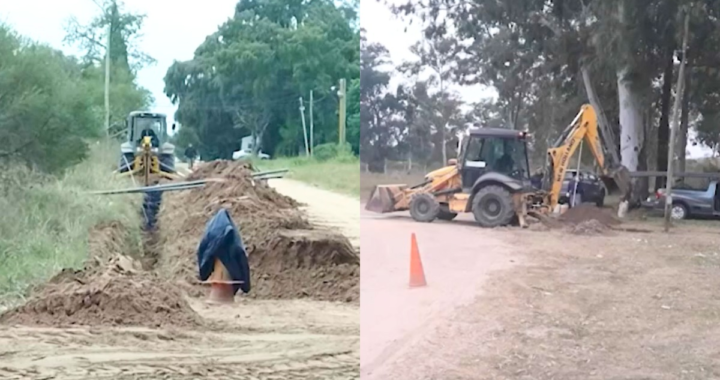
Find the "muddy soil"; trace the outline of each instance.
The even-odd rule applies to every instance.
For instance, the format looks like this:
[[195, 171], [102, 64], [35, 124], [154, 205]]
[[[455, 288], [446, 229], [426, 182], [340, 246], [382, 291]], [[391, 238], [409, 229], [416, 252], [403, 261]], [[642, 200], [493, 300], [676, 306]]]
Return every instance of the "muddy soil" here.
[[35, 292], [27, 302], [0, 315], [0, 323], [30, 326], [72, 326], [76, 325], [97, 326], [111, 326], [180, 327], [200, 327], [204, 323], [178, 289], [148, 273], [137, 271], [139, 264], [133, 263], [131, 258], [120, 256], [107, 265], [106, 270], [101, 273], [92, 273], [88, 271], [62, 271], [40, 290]]
[[270, 180], [268, 184], [283, 194], [290, 194], [301, 203], [300, 207], [307, 215], [309, 220], [316, 229], [324, 229], [334, 231], [338, 231], [348, 238], [356, 251], [360, 251], [360, 206], [357, 198], [324, 190], [292, 179], [283, 178]]
[[402, 379], [705, 379], [720, 377], [720, 349], [715, 342], [720, 336], [720, 298], [717, 294], [720, 282], [717, 270], [720, 265], [718, 224], [710, 221], [710, 225], [686, 224], [676, 227], [668, 235], [657, 225], [634, 226], [651, 233], [616, 232], [611, 236], [576, 236], [564, 230], [540, 231], [503, 231], [494, 235], [516, 245], [515, 257], [524, 259], [526, 264], [495, 273], [475, 302], [461, 308], [395, 364], [387, 378]]
[[584, 204], [569, 209], [560, 216], [559, 220], [567, 224], [578, 224], [592, 220], [595, 220], [598, 224], [606, 226], [613, 226], [618, 225], [622, 222], [613, 215], [613, 210], [609, 208], [599, 208], [590, 204]]
[[[200, 165], [187, 179], [215, 178], [223, 181], [210, 183], [204, 188], [166, 194], [160, 214], [160, 256], [157, 270], [173, 281], [179, 280], [189, 293], [195, 295], [203, 294], [205, 290], [197, 286], [196, 250], [208, 220], [221, 208], [227, 209], [238, 227], [246, 248], [250, 265], [252, 290], [247, 296], [264, 299], [283, 299], [305, 297], [321, 300], [353, 302], [359, 300], [359, 257], [346, 237], [336, 232], [315, 230], [302, 211], [298, 209], [299, 202], [277, 192], [264, 181], [251, 180], [249, 166], [238, 162], [214, 161]], [[321, 198], [321, 190], [316, 197]]]

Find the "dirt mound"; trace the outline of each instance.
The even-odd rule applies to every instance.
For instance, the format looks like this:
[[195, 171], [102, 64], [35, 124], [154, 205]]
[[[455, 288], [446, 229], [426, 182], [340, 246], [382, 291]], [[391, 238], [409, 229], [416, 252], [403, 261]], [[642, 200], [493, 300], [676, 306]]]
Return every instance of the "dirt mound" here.
[[569, 226], [568, 231], [573, 234], [578, 235], [602, 235], [608, 230], [607, 226], [594, 219], [583, 221], [577, 224]]
[[559, 220], [567, 224], [575, 224], [575, 225], [593, 220], [602, 225], [607, 227], [617, 225], [621, 223], [612, 213], [612, 209], [600, 208], [593, 205], [581, 205], [569, 209], [559, 217]]
[[63, 270], [46, 284], [24, 304], [0, 315], [0, 323], [13, 324], [51, 326], [86, 325], [129, 325], [151, 327], [176, 326], [198, 326], [202, 324], [200, 317], [195, 313], [177, 289], [148, 274], [140, 274], [136, 271], [139, 265], [127, 257], [117, 257], [107, 264], [105, 272], [90, 274], [86, 271]]
[[344, 301], [358, 301], [359, 259], [346, 237], [335, 233], [314, 230], [298, 207], [299, 203], [278, 193], [264, 182], [251, 179], [252, 169], [248, 163], [225, 161], [214, 161], [200, 165], [188, 179], [217, 178], [223, 181], [209, 183], [203, 188], [166, 194], [164, 204], [160, 212], [161, 231], [160, 246], [162, 250], [158, 270], [172, 279], [191, 286], [186, 288], [190, 294], [200, 296], [207, 290], [193, 285], [198, 283], [197, 275], [196, 250], [209, 220], [221, 208], [227, 209], [238, 227], [247, 251], [251, 270], [252, 291], [247, 295], [251, 297], [277, 299], [307, 297], [323, 300]]

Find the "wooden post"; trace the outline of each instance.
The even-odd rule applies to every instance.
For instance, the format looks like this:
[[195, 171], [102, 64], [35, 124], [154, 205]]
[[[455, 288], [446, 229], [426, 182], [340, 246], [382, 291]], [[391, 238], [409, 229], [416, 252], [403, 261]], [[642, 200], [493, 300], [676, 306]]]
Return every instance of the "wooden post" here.
[[680, 107], [682, 102], [685, 73], [686, 56], [689, 30], [689, 14], [685, 12], [682, 48], [682, 59], [680, 65], [675, 99], [673, 107], [672, 121], [670, 133], [670, 138], [668, 150], [667, 183], [666, 188], [664, 218], [664, 230], [668, 233], [671, 223], [672, 197], [672, 189], [674, 180], [673, 176], [674, 160], [674, 151], [680, 113]]

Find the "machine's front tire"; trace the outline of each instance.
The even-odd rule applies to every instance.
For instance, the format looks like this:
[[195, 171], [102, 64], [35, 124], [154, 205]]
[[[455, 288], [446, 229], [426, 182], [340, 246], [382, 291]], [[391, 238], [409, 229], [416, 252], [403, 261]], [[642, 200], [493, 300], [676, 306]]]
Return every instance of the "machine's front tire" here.
[[508, 190], [500, 186], [491, 185], [480, 189], [473, 198], [472, 211], [476, 221], [481, 227], [491, 228], [509, 225], [515, 216], [512, 195]]
[[432, 221], [437, 218], [440, 212], [440, 205], [434, 197], [428, 193], [420, 193], [412, 196], [409, 206], [411, 216], [415, 221], [427, 223]]

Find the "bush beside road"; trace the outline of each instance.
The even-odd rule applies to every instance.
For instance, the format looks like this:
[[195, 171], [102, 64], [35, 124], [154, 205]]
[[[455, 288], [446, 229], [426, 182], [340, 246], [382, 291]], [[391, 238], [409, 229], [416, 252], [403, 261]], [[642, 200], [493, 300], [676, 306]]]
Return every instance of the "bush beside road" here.
[[110, 169], [116, 165], [118, 148], [98, 144], [93, 147], [87, 160], [69, 170], [60, 177], [47, 176], [21, 167], [5, 168], [0, 185], [3, 194], [0, 198], [0, 208], [7, 217], [0, 219], [0, 304], [22, 297], [29, 286], [47, 279], [65, 267], [80, 268], [87, 258], [90, 231], [95, 226], [102, 223], [116, 222], [125, 226], [135, 241], [139, 244], [139, 198], [125, 195], [100, 196], [85, 194], [89, 191], [127, 187], [131, 185], [129, 181], [115, 177]]

